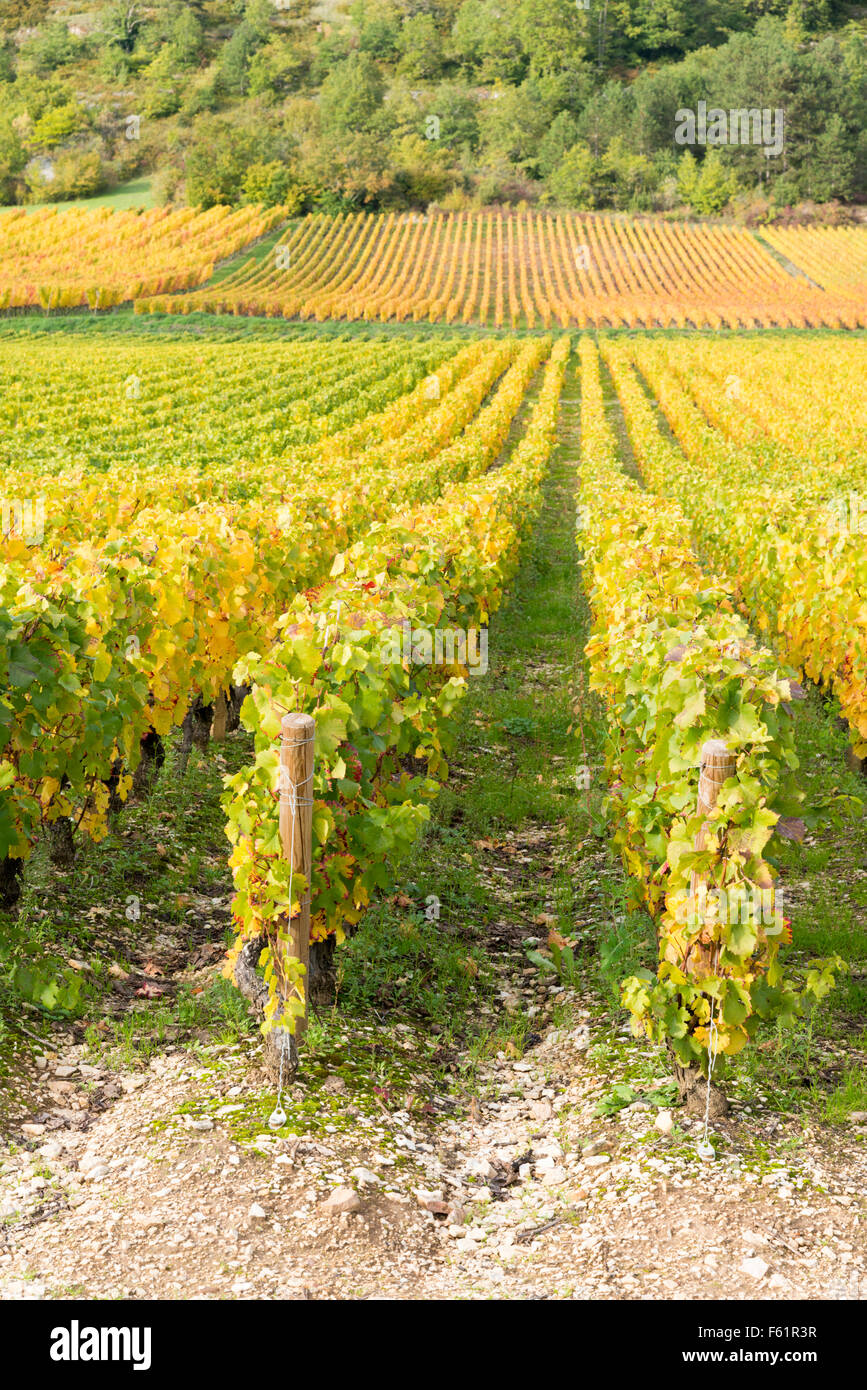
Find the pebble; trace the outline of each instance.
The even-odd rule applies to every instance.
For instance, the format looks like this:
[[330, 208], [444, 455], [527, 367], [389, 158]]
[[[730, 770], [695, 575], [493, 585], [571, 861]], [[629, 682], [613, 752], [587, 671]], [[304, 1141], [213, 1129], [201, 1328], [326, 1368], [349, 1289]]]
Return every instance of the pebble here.
[[340, 1094], [346, 1092], [347, 1088], [347, 1083], [339, 1076], [335, 1074], [327, 1076], [322, 1084], [321, 1089], [324, 1093], [331, 1094]]
[[267, 1219], [267, 1214], [260, 1204], [256, 1203], [252, 1203], [248, 1211], [248, 1220], [262, 1220]]
[[22, 1133], [28, 1137], [39, 1137], [45, 1133], [47, 1125], [39, 1123], [23, 1123], [21, 1127]]
[[657, 1116], [654, 1122], [655, 1127], [663, 1134], [669, 1134], [673, 1127], [674, 1122], [670, 1110], [661, 1110]]
[[381, 1185], [381, 1178], [376, 1174], [364, 1167], [356, 1167], [349, 1175], [363, 1185], [368, 1186], [376, 1186]]
[[557, 1166], [543, 1174], [542, 1181], [545, 1186], [558, 1186], [567, 1181], [568, 1174], [565, 1168]]
[[757, 1256], [752, 1258], [744, 1260], [740, 1267], [741, 1272], [746, 1274], [757, 1280], [761, 1280], [769, 1269], [769, 1265], [760, 1257]]
[[582, 1154], [585, 1160], [590, 1157], [611, 1153], [613, 1146], [610, 1140], [604, 1139], [598, 1139], [592, 1141], [583, 1147]]
[[470, 1160], [467, 1166], [466, 1170], [469, 1175], [481, 1177], [487, 1179], [491, 1179], [495, 1177], [497, 1173], [496, 1168], [484, 1157], [477, 1157]]
[[327, 1213], [334, 1215], [357, 1212], [362, 1209], [362, 1202], [355, 1190], [344, 1186], [336, 1188], [324, 1201], [320, 1203], [320, 1208]]

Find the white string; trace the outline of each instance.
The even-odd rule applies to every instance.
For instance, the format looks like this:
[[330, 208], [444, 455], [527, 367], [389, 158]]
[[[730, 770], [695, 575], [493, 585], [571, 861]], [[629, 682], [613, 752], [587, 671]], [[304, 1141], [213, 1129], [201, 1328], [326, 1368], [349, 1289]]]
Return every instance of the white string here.
[[[288, 789], [282, 785], [285, 770], [281, 764], [280, 772], [279, 803], [290, 807], [290, 823], [289, 840], [293, 851], [290, 857], [290, 870], [288, 890], [290, 917], [291, 921], [294, 865], [295, 830], [299, 806], [313, 806], [314, 802], [313, 797], [299, 797], [298, 790], [314, 780], [314, 770], [300, 782], [296, 783], [290, 779]], [[283, 1114], [281, 1105], [285, 1057], [288, 1049], [288, 1035], [284, 1029], [281, 1038], [280, 1065], [277, 1103], [271, 1117], [272, 1121]], [[310, 737], [296, 742], [290, 746], [297, 748], [303, 748], [315, 742], [315, 729]], [[338, 601], [334, 627], [334, 638], [336, 639], [342, 607], [342, 601]], [[331, 629], [329, 625], [326, 629], [323, 647], [323, 657], [328, 647]]]
[[[313, 772], [299, 783], [290, 780], [288, 791], [282, 787], [282, 780], [285, 770], [281, 764], [280, 804], [289, 804], [291, 816], [289, 840], [293, 851], [290, 856], [290, 871], [288, 892], [291, 921], [294, 859], [295, 829], [299, 805], [313, 805], [313, 798], [298, 798], [297, 789], [313, 779]], [[285, 1112], [282, 1107], [283, 1084], [285, 1061], [289, 1046], [289, 1036], [284, 1028], [281, 1035], [279, 1075], [277, 1101], [269, 1119], [270, 1128], [280, 1128], [286, 1119]], [[290, 746], [303, 748], [313, 743], [315, 739], [315, 729], [313, 735]]]
[[706, 1099], [703, 1134], [700, 1149], [706, 1151], [712, 1148], [709, 1136], [709, 1112], [711, 1093], [712, 1077], [718, 1050], [718, 1032], [715, 1014], [717, 1001], [712, 999], [708, 1044], [708, 1063]]
[[[291, 817], [290, 826], [289, 841], [293, 851], [290, 857], [290, 871], [288, 893], [289, 898], [290, 918], [292, 913], [292, 893], [294, 869], [294, 853], [296, 820], [299, 806], [311, 806], [315, 803], [312, 798], [298, 798], [298, 788], [305, 785], [313, 780], [314, 773], [312, 769], [310, 774], [300, 782], [296, 783], [290, 779], [290, 784], [287, 791], [281, 785], [280, 796], [280, 804], [289, 804]], [[311, 745], [315, 740], [315, 730], [311, 736], [290, 746], [297, 748], [301, 748]], [[281, 765], [281, 776], [285, 770]]]
[[284, 1067], [286, 1055], [288, 1050], [287, 1035], [284, 1030], [281, 1040], [279, 1074], [277, 1099], [274, 1109], [269, 1117], [269, 1125], [272, 1129], [281, 1128], [285, 1122], [286, 1116], [282, 1106]]

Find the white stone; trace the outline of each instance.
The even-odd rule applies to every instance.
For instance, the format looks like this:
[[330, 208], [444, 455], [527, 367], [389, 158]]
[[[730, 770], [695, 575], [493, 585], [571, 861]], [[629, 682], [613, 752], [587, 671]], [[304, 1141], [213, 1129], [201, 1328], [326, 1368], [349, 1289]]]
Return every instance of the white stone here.
[[470, 1160], [466, 1170], [469, 1175], [481, 1177], [487, 1179], [491, 1179], [495, 1177], [497, 1171], [494, 1167], [486, 1158], [479, 1156]]
[[543, 1185], [551, 1187], [558, 1186], [567, 1181], [568, 1174], [565, 1168], [557, 1166], [543, 1174], [542, 1179]]
[[339, 1186], [320, 1204], [320, 1208], [330, 1214], [339, 1214], [356, 1212], [362, 1210], [362, 1202], [355, 1190], [344, 1186]]
[[353, 1169], [350, 1176], [365, 1186], [376, 1186], [381, 1184], [381, 1178], [377, 1175], [368, 1169], [363, 1167], [358, 1167]]

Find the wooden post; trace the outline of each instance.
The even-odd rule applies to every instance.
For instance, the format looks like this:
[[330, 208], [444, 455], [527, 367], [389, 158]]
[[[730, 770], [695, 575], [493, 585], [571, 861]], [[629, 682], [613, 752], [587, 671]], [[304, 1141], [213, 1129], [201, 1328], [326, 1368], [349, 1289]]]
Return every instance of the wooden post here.
[[215, 699], [213, 708], [214, 710], [211, 728], [211, 740], [215, 742], [221, 742], [226, 740], [228, 713], [228, 705], [225, 693], [221, 690]]
[[[284, 715], [281, 722], [280, 795], [279, 830], [283, 857], [291, 863], [293, 870], [303, 875], [309, 886], [312, 862], [312, 814], [315, 722], [311, 715], [300, 713]], [[310, 892], [308, 887], [300, 904], [300, 913], [289, 922], [289, 954], [304, 963], [305, 971], [309, 971], [310, 939]], [[296, 1041], [306, 1032], [309, 994], [307, 974], [304, 975], [304, 1014], [297, 1021]]]
[[[706, 924], [703, 914], [699, 914], [699, 927], [697, 931], [695, 921], [701, 887], [707, 883], [707, 875], [693, 871], [690, 882], [689, 909], [687, 936], [693, 937], [682, 966], [686, 974], [700, 979], [716, 972], [719, 946], [718, 940], [719, 926], [712, 928]], [[706, 1104], [711, 1118], [718, 1119], [727, 1113], [728, 1103], [724, 1094], [715, 1083], [709, 1083], [698, 1066], [683, 1066], [669, 1045], [671, 1060], [681, 1099], [690, 1114], [704, 1114]], [[697, 812], [706, 821], [717, 803], [720, 790], [726, 779], [736, 772], [736, 758], [722, 740], [714, 739], [704, 744], [701, 751], [701, 770], [698, 789]], [[708, 828], [704, 823], [694, 838], [694, 849], [701, 850], [707, 846]]]
[[[713, 739], [704, 744], [701, 751], [701, 766], [696, 812], [706, 820], [716, 806], [720, 790], [724, 782], [736, 772], [736, 757], [721, 739]], [[687, 957], [686, 966], [687, 974], [713, 973], [715, 966], [713, 959], [712, 943], [699, 940], [692, 947]], [[697, 900], [702, 887], [707, 884], [707, 876], [693, 871], [690, 882], [690, 913], [695, 914]], [[704, 823], [694, 838], [694, 848], [699, 851], [705, 848], [708, 836], [708, 826]]]

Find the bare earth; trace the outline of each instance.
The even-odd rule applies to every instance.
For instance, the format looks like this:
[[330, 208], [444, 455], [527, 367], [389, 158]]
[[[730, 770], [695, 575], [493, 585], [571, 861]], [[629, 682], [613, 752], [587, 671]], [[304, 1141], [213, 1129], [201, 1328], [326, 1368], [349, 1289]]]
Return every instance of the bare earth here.
[[[381, 1107], [378, 1119], [362, 1115], [341, 1078], [326, 1079], [323, 1089], [352, 1122], [312, 1136], [274, 1137], [261, 1121], [233, 1138], [232, 1120], [264, 1095], [256, 1048], [204, 1048], [199, 1063], [188, 1052], [170, 1050], [144, 1071], [114, 1074], [80, 1065], [78, 1050], [66, 1045], [34, 1077], [30, 1112], [49, 1116], [44, 1133], [25, 1133], [19, 1121], [0, 1167], [0, 1298], [177, 1298], [538, 1299], [864, 1298], [867, 1294], [864, 1223], [867, 1132], [859, 1124], [802, 1137], [796, 1151], [785, 1142], [798, 1132], [794, 1123], [742, 1112], [716, 1128], [717, 1160], [703, 1162], [694, 1154], [702, 1123], [667, 1113], [642, 1100], [606, 1119], [594, 1116], [595, 1104], [643, 1045], [622, 1034], [608, 1040], [618, 1062], [608, 1074], [594, 1057], [593, 1000], [575, 999], [575, 1028], [548, 1031], [520, 1062], [501, 1057], [487, 1064], [471, 1098], [441, 1091], [422, 1115]], [[505, 989], [540, 999], [553, 988], [525, 975], [504, 975]], [[765, 1141], [766, 1162], [755, 1164], [756, 1140]], [[289, 1101], [305, 1095], [303, 1076]]]

